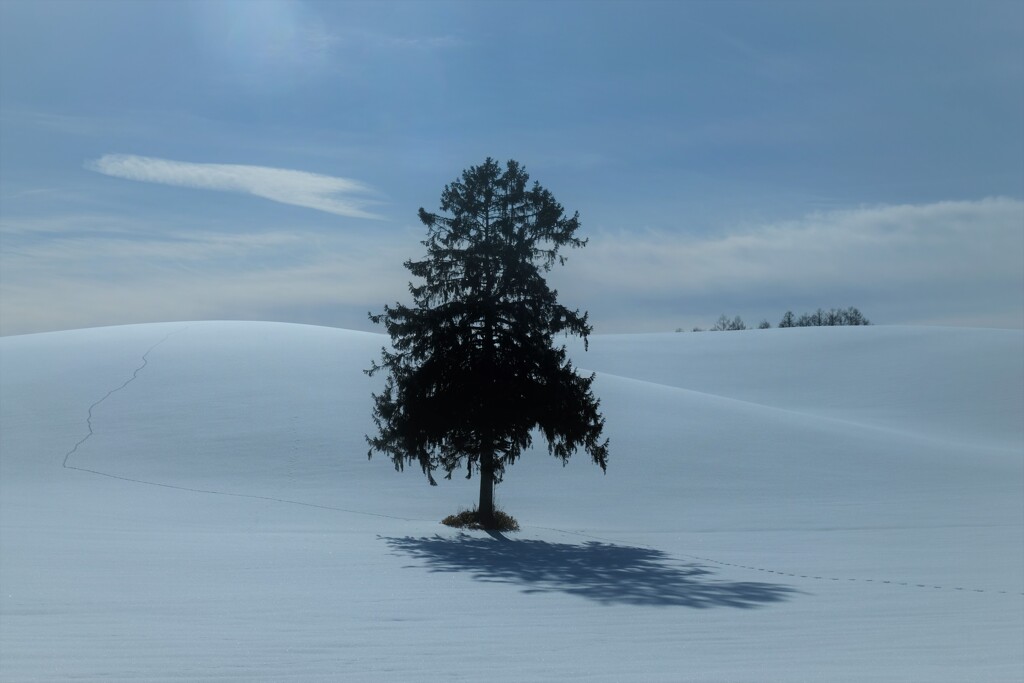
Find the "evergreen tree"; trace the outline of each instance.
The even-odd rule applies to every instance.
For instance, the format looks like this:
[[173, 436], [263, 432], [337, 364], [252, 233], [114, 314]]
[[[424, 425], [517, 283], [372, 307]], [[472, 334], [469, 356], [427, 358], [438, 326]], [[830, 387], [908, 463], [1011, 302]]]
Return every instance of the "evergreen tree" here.
[[480, 479], [479, 522], [486, 528], [494, 528], [494, 487], [539, 432], [546, 440], [549, 453], [565, 462], [581, 446], [604, 471], [607, 465], [608, 440], [601, 440], [604, 421], [591, 387], [595, 376], [578, 376], [563, 345], [555, 347], [554, 336], [564, 333], [586, 338], [592, 330], [586, 314], [563, 307], [542, 276], [556, 263], [564, 264], [561, 247], [583, 247], [587, 241], [575, 236], [579, 226], [578, 212], [569, 217], [550, 192], [536, 183], [529, 187], [526, 170], [511, 159], [504, 168], [489, 157], [482, 165], [469, 168], [442, 190], [439, 214], [419, 209], [419, 217], [428, 230], [425, 259], [403, 264], [422, 284], [409, 286], [414, 303], [411, 307], [398, 303], [369, 319], [386, 327], [393, 344], [367, 372], [387, 371], [383, 392], [373, 396], [377, 435], [368, 437], [370, 458], [375, 451], [389, 455], [398, 471], [416, 462], [433, 485], [438, 469], [449, 479], [455, 469], [465, 466], [467, 479], [477, 472]]

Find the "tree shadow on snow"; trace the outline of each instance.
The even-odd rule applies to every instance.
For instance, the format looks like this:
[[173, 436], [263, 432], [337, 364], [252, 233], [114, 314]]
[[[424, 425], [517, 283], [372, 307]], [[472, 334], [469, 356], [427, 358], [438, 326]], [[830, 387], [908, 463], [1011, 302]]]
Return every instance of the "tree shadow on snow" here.
[[697, 608], [728, 607], [749, 609], [785, 600], [794, 590], [783, 585], [757, 582], [731, 582], [712, 579], [712, 572], [705, 567], [677, 560], [660, 550], [590, 541], [580, 545], [553, 543], [537, 540], [509, 540], [499, 534], [492, 534], [493, 540], [461, 534], [456, 537], [382, 538], [393, 550], [423, 561], [431, 572], [467, 572], [479, 581], [520, 585], [525, 593], [561, 592], [586, 598], [602, 604], [623, 604], [649, 606], [673, 606]]

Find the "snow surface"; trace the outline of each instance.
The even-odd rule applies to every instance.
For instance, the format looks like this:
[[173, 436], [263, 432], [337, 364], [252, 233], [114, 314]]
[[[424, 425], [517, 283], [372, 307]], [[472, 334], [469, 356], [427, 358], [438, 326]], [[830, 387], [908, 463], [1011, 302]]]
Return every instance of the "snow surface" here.
[[298, 325], [201, 322], [92, 329], [0, 338], [0, 680], [58, 680], [777, 681], [1020, 681], [1024, 670], [1024, 332], [996, 330], [876, 327], [593, 337], [588, 354], [573, 346], [578, 365], [595, 371], [612, 450], [607, 476], [581, 455], [564, 468], [540, 448], [510, 468], [497, 496], [524, 528], [505, 537], [448, 529], [436, 520], [475, 501], [476, 482], [457, 477], [432, 489], [417, 469], [398, 474], [385, 458], [366, 459], [372, 393], [382, 381], [362, 374], [387, 339], [379, 335]]

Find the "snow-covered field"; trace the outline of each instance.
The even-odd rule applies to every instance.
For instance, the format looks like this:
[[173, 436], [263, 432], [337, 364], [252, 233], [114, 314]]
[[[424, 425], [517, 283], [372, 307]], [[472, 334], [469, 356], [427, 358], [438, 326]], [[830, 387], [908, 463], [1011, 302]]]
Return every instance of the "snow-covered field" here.
[[436, 520], [475, 501], [476, 482], [457, 478], [432, 489], [417, 469], [399, 475], [384, 457], [368, 461], [363, 435], [370, 430], [370, 395], [381, 383], [362, 374], [386, 339], [366, 333], [285, 324], [200, 322], [95, 329], [0, 338], [0, 680], [53, 680], [780, 681], [1018, 681], [1024, 678], [1024, 332], [994, 330], [876, 327], [593, 337], [589, 354], [574, 346], [578, 366], [596, 371], [612, 449], [607, 476], [581, 456], [564, 468], [540, 449], [510, 469], [497, 499], [525, 528], [504, 538], [443, 528]]

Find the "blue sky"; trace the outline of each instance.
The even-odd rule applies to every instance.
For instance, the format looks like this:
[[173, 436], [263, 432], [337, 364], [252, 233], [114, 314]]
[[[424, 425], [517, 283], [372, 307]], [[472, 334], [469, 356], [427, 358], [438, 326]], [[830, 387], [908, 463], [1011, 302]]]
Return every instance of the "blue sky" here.
[[517, 159], [571, 211], [578, 210], [590, 244], [550, 277], [567, 305], [589, 310], [597, 332], [662, 331], [711, 325], [721, 313], [776, 323], [784, 312], [855, 305], [876, 323], [1023, 327], [1024, 323], [1024, 4], [1017, 2], [580, 2], [287, 2], [283, 1], [141, 2], [0, 2], [0, 335], [166, 319], [264, 319], [371, 329], [365, 313], [407, 296], [403, 260], [422, 255], [418, 207], [436, 210], [442, 186], [487, 157]]

